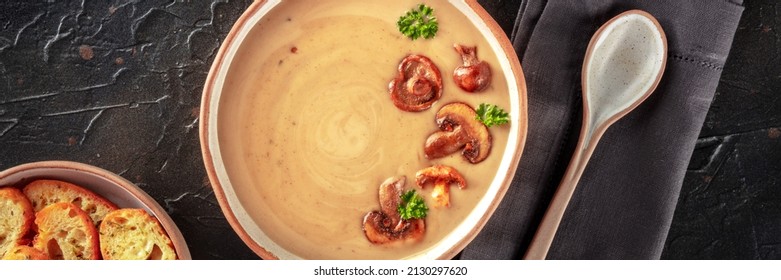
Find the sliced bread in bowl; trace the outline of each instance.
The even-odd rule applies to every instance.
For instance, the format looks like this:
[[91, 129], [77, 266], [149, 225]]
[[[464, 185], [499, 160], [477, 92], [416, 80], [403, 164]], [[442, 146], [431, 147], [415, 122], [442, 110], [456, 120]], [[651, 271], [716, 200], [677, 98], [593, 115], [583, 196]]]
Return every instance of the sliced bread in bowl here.
[[59, 202], [50, 205], [37, 212], [35, 222], [38, 231], [33, 243], [33, 247], [44, 252], [52, 259], [77, 260], [97, 260], [101, 258], [99, 236], [91, 218], [87, 213], [77, 206], [71, 203], [65, 202]]
[[3, 255], [2, 260], [49, 260], [48, 256], [42, 251], [26, 245], [17, 245], [12, 247]]
[[11, 187], [0, 188], [0, 256], [4, 255], [8, 249], [20, 244], [25, 244], [29, 242], [29, 233], [33, 226], [35, 214], [31, 203], [23, 193], [18, 189]]
[[156, 218], [152, 216], [142, 209], [127, 208], [113, 211], [107, 214], [100, 226], [100, 235], [101, 251], [104, 259], [131, 260], [173, 260], [177, 258], [176, 252], [172, 242], [169, 237]]
[[75, 204], [89, 215], [96, 227], [99, 225], [105, 215], [109, 212], [118, 209], [116, 205], [110, 201], [93, 192], [75, 184], [57, 180], [36, 180], [29, 183], [24, 187], [23, 192], [30, 200], [35, 210], [39, 211], [49, 205], [59, 202], [67, 202]]

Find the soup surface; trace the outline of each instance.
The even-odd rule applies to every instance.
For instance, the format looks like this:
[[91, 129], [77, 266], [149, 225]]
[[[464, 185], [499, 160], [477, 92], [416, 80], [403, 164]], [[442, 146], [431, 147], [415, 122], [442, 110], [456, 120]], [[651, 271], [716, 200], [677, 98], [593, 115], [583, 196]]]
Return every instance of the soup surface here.
[[[434, 118], [437, 110], [449, 102], [462, 101], [476, 108], [481, 103], [495, 104], [506, 110], [510, 108], [507, 84], [496, 57], [476, 28], [453, 6], [445, 1], [428, 1], [439, 23], [439, 31], [433, 39], [410, 40], [399, 32], [396, 23], [399, 17], [419, 4], [419, 0], [385, 1], [339, 0], [335, 1], [285, 1], [272, 9], [250, 32], [236, 54], [226, 79], [219, 107], [218, 137], [226, 170], [240, 202], [251, 217], [274, 242], [301, 257], [313, 259], [390, 259], [411, 257], [433, 246], [459, 225], [485, 194], [494, 177], [506, 145], [509, 130], [507, 126], [490, 127], [493, 145], [489, 158], [478, 164], [471, 164], [458, 153], [436, 160], [427, 160], [422, 150], [426, 138], [437, 129]], [[425, 198], [429, 208], [424, 238], [418, 242], [389, 245], [372, 245], [362, 232], [362, 219], [367, 212], [379, 209], [378, 187], [386, 178], [398, 175], [407, 176], [406, 189], [415, 189]], [[388, 92], [388, 83], [396, 75], [399, 62], [408, 54], [421, 54], [430, 58], [441, 70], [444, 90], [441, 99], [426, 111], [415, 113], [401, 111], [393, 105]], [[454, 166], [467, 180], [467, 189], [451, 188], [451, 208], [436, 208], [430, 196], [431, 186], [421, 189], [414, 185], [415, 172], [435, 164]], [[463, 62], [453, 47], [454, 43], [477, 47], [478, 57], [490, 64], [493, 75], [491, 85], [483, 92], [471, 94], [462, 91], [453, 81], [453, 70]]]

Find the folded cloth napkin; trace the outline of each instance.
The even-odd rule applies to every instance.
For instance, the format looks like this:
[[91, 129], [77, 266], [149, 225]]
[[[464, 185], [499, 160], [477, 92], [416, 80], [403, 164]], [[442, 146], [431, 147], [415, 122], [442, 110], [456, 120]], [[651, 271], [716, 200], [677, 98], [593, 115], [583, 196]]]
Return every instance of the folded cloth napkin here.
[[658, 19], [668, 38], [668, 56], [666, 70], [656, 91], [639, 107], [609, 128], [597, 146], [566, 211], [548, 255], [548, 259], [658, 259], [662, 251], [688, 163], [718, 82], [743, 10], [742, 1], [686, 0], [631, 1], [609, 0], [556, 1], [531, 0], [522, 2], [511, 38], [526, 76], [528, 90], [529, 126], [526, 146], [514, 180], [503, 201], [482, 231], [461, 254], [461, 259], [517, 259], [523, 256], [569, 161], [578, 138], [582, 111], [580, 81], [582, 61], [590, 38], [601, 25], [622, 12], [633, 9], [645, 10]]

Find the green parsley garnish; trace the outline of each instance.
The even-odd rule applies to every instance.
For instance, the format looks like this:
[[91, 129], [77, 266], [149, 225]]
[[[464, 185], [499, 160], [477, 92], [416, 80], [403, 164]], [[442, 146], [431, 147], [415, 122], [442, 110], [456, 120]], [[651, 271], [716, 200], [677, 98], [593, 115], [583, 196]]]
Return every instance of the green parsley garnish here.
[[476, 119], [480, 121], [488, 127], [495, 125], [505, 124], [509, 122], [509, 114], [502, 109], [495, 105], [483, 103], [479, 105], [476, 111], [477, 114]]
[[433, 38], [436, 34], [438, 30], [438, 25], [436, 17], [433, 14], [433, 9], [423, 4], [420, 4], [417, 10], [413, 8], [412, 10], [408, 11], [405, 15], [401, 16], [397, 23], [400, 32], [411, 39], [414, 40], [420, 37], [427, 39]]
[[402, 219], [407, 220], [412, 219], [425, 218], [427, 214], [428, 208], [425, 204], [424, 199], [416, 193], [414, 189], [412, 189], [402, 194], [401, 197], [402, 202], [398, 206], [397, 210], [400, 215]]

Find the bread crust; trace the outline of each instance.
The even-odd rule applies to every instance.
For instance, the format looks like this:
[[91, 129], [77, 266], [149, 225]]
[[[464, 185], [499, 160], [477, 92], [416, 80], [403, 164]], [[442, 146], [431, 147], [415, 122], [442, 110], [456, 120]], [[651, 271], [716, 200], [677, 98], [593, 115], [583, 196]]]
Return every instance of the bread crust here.
[[29, 236], [33, 227], [35, 214], [31, 203], [23, 193], [18, 189], [11, 187], [0, 188], [0, 256], [4, 255], [8, 249], [17, 245], [29, 243], [30, 239]]
[[100, 259], [100, 245], [98, 233], [89, 215], [76, 205], [66, 202], [58, 202], [45, 207], [36, 214], [35, 222], [38, 232], [33, 242], [33, 247], [44, 252], [52, 259], [79, 260], [96, 260]]
[[2, 260], [49, 260], [48, 255], [42, 251], [26, 245], [17, 245], [8, 249], [5, 254], [2, 258]]
[[142, 209], [128, 208], [111, 211], [105, 218], [99, 229], [101, 250], [104, 259], [139, 260], [151, 259], [152, 260], [173, 260], [177, 258], [175, 249], [171, 240], [156, 218], [152, 216]]
[[96, 227], [98, 226], [108, 212], [119, 209], [114, 203], [87, 189], [71, 183], [57, 180], [35, 180], [24, 187], [23, 192], [29, 199], [32, 204], [35, 211], [39, 211], [49, 205], [59, 202], [67, 202], [75, 204], [88, 214]]

